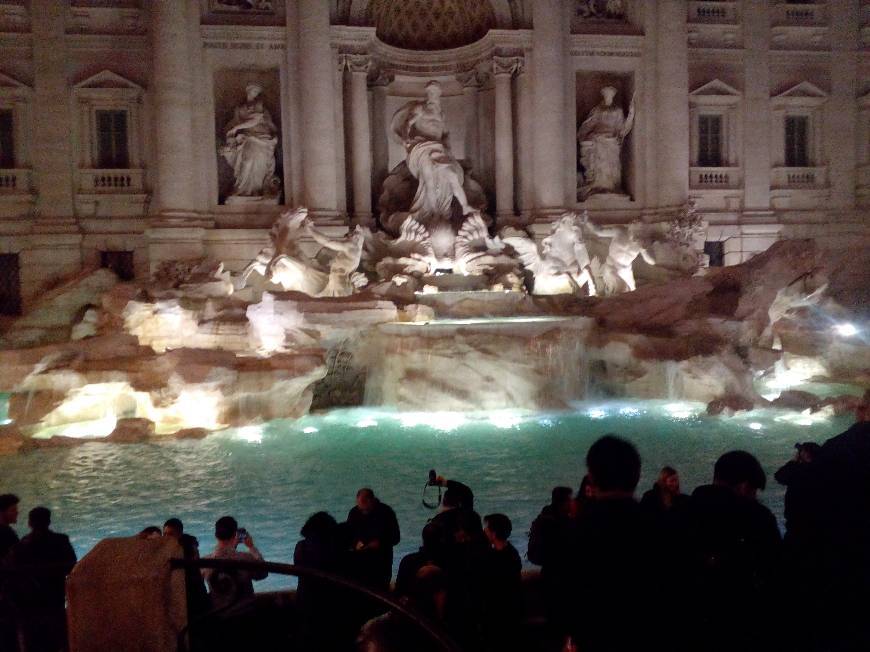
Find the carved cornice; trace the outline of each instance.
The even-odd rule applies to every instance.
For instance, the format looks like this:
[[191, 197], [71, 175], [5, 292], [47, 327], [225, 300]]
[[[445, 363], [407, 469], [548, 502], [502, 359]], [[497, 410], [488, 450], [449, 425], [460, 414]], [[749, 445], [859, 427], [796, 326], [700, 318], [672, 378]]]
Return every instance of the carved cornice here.
[[532, 47], [532, 30], [491, 30], [480, 40], [472, 44], [455, 49], [435, 51], [415, 51], [398, 48], [388, 45], [377, 38], [374, 28], [366, 27], [334, 26], [330, 29], [332, 46], [342, 51], [366, 52], [386, 68], [407, 74], [432, 75], [438, 74], [451, 75], [466, 71], [482, 63], [488, 63], [494, 54], [507, 56], [521, 54]]
[[287, 28], [281, 26], [203, 25], [200, 32], [204, 49], [265, 49], [276, 50], [285, 48], [287, 39]]
[[110, 34], [105, 35], [91, 34], [66, 34], [67, 47], [72, 51], [137, 50], [147, 51], [151, 48], [148, 37], [144, 35]]
[[471, 70], [462, 71], [456, 74], [457, 81], [465, 88], [478, 89], [482, 83], [481, 75], [477, 69], [469, 69]]
[[569, 42], [569, 51], [571, 56], [635, 57], [641, 57], [645, 37], [641, 35], [629, 35], [577, 34], [571, 34]]

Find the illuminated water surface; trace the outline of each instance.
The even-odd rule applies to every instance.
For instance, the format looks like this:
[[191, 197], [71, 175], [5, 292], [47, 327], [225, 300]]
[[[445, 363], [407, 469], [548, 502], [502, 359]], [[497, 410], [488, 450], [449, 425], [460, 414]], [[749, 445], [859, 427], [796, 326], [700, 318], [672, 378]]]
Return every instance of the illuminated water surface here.
[[[403, 537], [395, 558], [418, 548], [421, 528], [434, 513], [421, 505], [421, 493], [429, 468], [467, 483], [474, 489], [480, 515], [500, 511], [510, 516], [514, 525], [513, 543], [525, 554], [529, 526], [557, 483], [577, 487], [584, 472], [584, 456], [591, 442], [606, 432], [619, 433], [637, 444], [644, 462], [641, 491], [649, 487], [661, 466], [668, 463], [680, 470], [684, 491], [711, 480], [713, 462], [723, 451], [739, 448], [751, 451], [762, 461], [771, 482], [761, 498], [781, 518], [783, 489], [772, 480], [772, 473], [791, 456], [796, 441], [821, 441], [848, 428], [851, 420], [768, 410], [754, 411], [732, 419], [703, 417], [701, 404], [647, 401], [627, 403], [578, 403], [572, 412], [554, 414], [502, 412], [487, 415], [395, 413], [387, 410], [355, 409], [225, 431], [203, 440], [134, 445], [91, 443], [72, 448], [45, 450], [0, 459], [0, 492], [13, 491], [22, 497], [22, 514], [38, 503], [52, 508], [55, 529], [69, 533], [80, 557], [103, 537], [130, 535], [174, 515], [184, 519], [186, 530], [199, 538], [202, 552], [211, 551], [213, 520], [230, 513], [251, 531], [266, 559], [289, 562], [304, 518], [322, 508], [342, 519], [354, 503], [355, 491], [368, 485], [398, 513]], [[260, 590], [287, 586], [287, 579], [272, 578], [258, 584]], [[24, 515], [17, 529], [21, 535], [26, 529]]]

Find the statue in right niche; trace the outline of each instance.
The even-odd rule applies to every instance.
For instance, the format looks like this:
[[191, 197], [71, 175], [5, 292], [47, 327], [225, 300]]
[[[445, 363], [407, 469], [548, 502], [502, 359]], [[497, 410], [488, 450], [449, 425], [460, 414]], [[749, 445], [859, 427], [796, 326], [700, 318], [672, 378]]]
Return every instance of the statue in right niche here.
[[619, 105], [613, 105], [617, 90], [612, 86], [606, 86], [601, 89], [602, 101], [592, 109], [579, 128], [577, 137], [580, 145], [580, 161], [582, 178], [579, 188], [581, 201], [591, 195], [603, 193], [623, 194], [621, 150], [625, 139], [633, 127], [635, 115], [635, 102], [633, 96], [627, 116]]

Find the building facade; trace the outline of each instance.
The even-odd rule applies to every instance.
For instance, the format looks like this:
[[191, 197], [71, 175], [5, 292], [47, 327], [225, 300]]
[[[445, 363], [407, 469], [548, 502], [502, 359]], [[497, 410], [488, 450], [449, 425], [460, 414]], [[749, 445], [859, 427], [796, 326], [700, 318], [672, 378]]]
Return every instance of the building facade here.
[[[350, 224], [377, 225], [382, 183], [405, 156], [400, 142], [391, 137], [391, 118], [409, 99], [423, 97], [426, 82], [439, 80], [452, 151], [482, 188], [497, 225], [517, 224], [541, 234], [561, 211], [587, 209], [595, 222], [664, 221], [692, 200], [708, 224], [705, 246], [714, 265], [739, 263], [781, 237], [810, 236], [831, 247], [866, 237], [870, 194], [870, 0], [785, 1], [761, 0], [0, 0], [0, 313], [26, 309], [44, 289], [83, 268], [110, 266], [124, 278], [144, 278], [163, 261], [211, 257], [239, 270], [268, 242], [268, 228], [286, 207], [307, 206], [319, 227], [342, 234]], [[260, 126], [255, 141], [239, 137], [252, 114]]]

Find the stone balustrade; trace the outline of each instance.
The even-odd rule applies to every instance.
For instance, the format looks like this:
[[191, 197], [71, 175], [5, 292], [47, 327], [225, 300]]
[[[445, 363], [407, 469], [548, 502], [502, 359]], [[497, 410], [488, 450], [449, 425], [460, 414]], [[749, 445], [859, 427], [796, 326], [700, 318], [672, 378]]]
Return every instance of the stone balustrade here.
[[690, 186], [694, 189], [730, 189], [739, 188], [742, 183], [742, 172], [741, 168], [735, 167], [692, 167], [690, 170]]
[[693, 23], [730, 24], [734, 24], [738, 23], [740, 18], [738, 6], [739, 2], [729, 1], [690, 1], [689, 4], [688, 22]]
[[115, 194], [133, 194], [143, 192], [143, 182], [144, 170], [140, 169], [84, 169], [79, 171], [79, 192], [89, 194], [100, 193]]
[[772, 170], [771, 186], [775, 188], [789, 188], [793, 189], [810, 188], [817, 188], [826, 186], [827, 182], [827, 167], [779, 167]]
[[31, 186], [31, 171], [28, 169], [0, 169], [0, 193], [7, 194], [29, 193]]
[[814, 3], [812, 4], [801, 4], [797, 5], [787, 4], [776, 4], [772, 13], [772, 24], [782, 26], [813, 26], [826, 25], [828, 20], [826, 3]]

